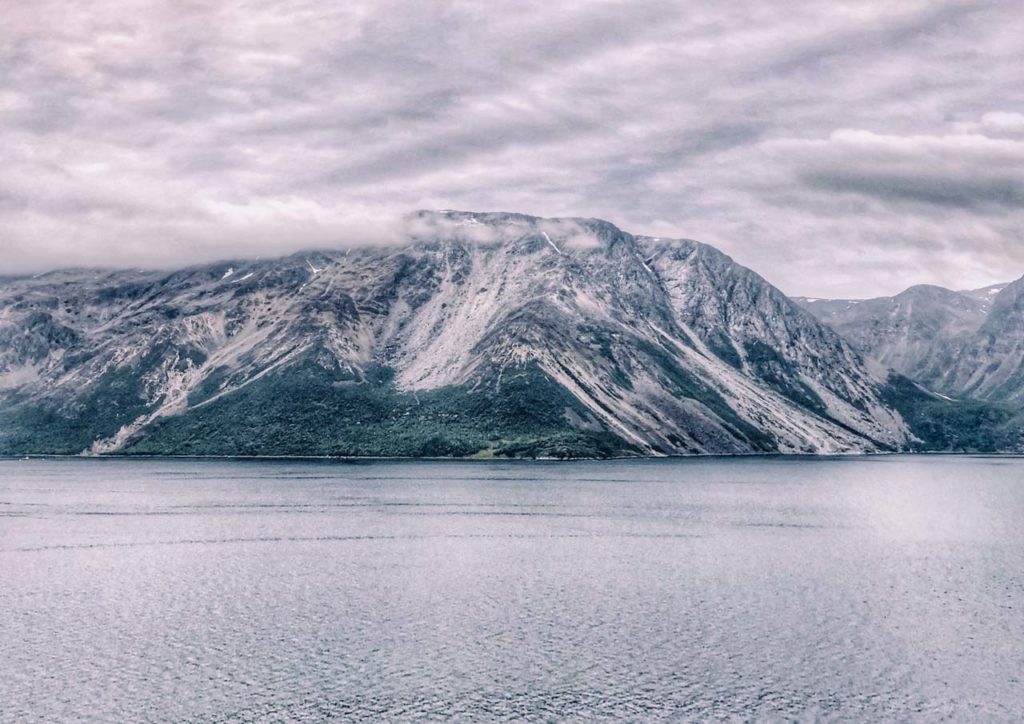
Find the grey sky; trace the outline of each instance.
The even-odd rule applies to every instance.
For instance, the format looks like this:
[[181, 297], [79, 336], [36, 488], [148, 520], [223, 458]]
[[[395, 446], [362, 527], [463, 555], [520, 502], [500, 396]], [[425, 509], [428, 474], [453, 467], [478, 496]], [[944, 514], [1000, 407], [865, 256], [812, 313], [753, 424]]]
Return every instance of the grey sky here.
[[265, 255], [309, 247], [388, 242], [400, 234], [400, 215], [417, 207], [603, 217], [632, 232], [692, 237], [712, 243], [794, 295], [853, 296], [893, 293], [918, 281], [971, 288], [1024, 275], [1024, 19], [1019, 0], [656, 2], [408, 2], [60, 0], [35, 0], [0, 6], [0, 274], [74, 265], [175, 265], [239, 255]]

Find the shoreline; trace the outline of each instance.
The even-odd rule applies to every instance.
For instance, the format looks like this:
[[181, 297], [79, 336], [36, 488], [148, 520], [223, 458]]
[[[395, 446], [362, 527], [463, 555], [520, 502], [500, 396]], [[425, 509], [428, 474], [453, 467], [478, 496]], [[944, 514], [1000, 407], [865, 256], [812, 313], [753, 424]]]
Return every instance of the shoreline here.
[[548, 462], [562, 463], [581, 462], [638, 462], [684, 460], [707, 460], [766, 459], [795, 460], [860, 459], [905, 456], [996, 458], [1014, 459], [1024, 457], [1022, 452], [887, 451], [886, 451], [870, 452], [824, 453], [719, 453], [652, 456], [580, 457], [559, 458], [555, 457], [444, 457], [383, 456], [267, 455], [109, 454], [62, 454], [36, 453], [13, 455], [0, 454], [0, 462], [35, 460], [148, 460], [274, 461], [347, 462], [409, 462], [428, 461], [432, 462], [503, 463], [525, 463]]

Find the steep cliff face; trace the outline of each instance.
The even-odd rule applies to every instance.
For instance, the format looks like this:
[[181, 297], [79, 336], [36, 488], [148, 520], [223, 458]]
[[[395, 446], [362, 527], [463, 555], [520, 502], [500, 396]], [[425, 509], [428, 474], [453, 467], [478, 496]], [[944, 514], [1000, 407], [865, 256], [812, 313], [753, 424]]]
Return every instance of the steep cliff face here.
[[169, 273], [72, 271], [0, 281], [0, 452], [149, 452], [214, 454], [577, 455], [851, 451], [902, 448], [913, 441], [901, 416], [882, 401], [885, 373], [874, 373], [842, 338], [760, 278], [710, 247], [691, 241], [634, 237], [599, 219], [542, 219], [518, 215], [426, 211], [415, 220], [412, 237], [400, 247], [310, 253], [269, 261], [223, 263]]
[[899, 417], [879, 403], [876, 376], [867, 369], [863, 360], [836, 332], [819, 322], [758, 275], [713, 248], [696, 242], [640, 239], [652, 266], [657, 269], [679, 324], [701, 341], [709, 355], [721, 360], [795, 404], [887, 443], [897, 442], [902, 425]]

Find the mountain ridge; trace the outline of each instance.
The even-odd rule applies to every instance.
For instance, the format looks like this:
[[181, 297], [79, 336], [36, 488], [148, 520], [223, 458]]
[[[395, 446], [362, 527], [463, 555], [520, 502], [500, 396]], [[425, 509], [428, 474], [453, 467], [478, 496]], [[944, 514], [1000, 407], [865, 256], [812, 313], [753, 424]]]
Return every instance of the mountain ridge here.
[[1024, 397], [1024, 320], [1018, 311], [1024, 303], [1024, 279], [973, 290], [956, 291], [933, 285], [916, 285], [894, 296], [859, 300], [833, 300], [817, 298], [793, 297], [795, 301], [841, 334], [862, 354], [945, 395], [972, 397], [993, 401], [1015, 400]]
[[[756, 274], [713, 247], [692, 240], [634, 236], [600, 219], [547, 219], [518, 214], [441, 211], [414, 214], [408, 241], [402, 245], [302, 252], [277, 259], [227, 261], [170, 271], [64, 271], [0, 281], [0, 453], [401, 455], [596, 457], [631, 455], [864, 452], [918, 448], [923, 443], [891, 400], [892, 379], [831, 329]], [[899, 404], [923, 397], [907, 388]]]

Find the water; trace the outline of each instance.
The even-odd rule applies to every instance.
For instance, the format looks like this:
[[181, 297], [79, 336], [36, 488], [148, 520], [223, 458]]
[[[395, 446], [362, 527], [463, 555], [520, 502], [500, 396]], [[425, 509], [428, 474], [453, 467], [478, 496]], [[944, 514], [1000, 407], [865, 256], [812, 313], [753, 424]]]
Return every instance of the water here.
[[363, 463], [82, 460], [0, 461], [0, 720], [192, 721], [463, 718], [789, 719], [1022, 720], [1024, 702], [1024, 459], [887, 457], [864, 459], [738, 459], [581, 463]]

